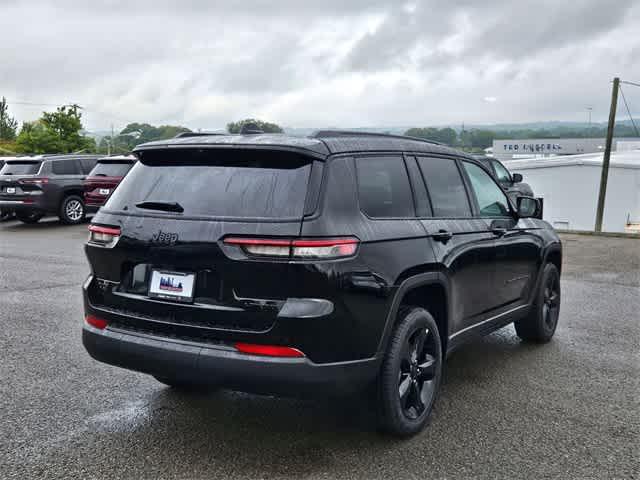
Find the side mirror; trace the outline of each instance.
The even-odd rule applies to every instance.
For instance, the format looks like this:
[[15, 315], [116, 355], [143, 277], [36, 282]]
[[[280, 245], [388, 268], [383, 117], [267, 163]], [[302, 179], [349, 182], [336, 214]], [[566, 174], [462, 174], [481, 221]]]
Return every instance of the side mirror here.
[[540, 209], [540, 203], [538, 199], [531, 197], [517, 197], [517, 213], [520, 218], [538, 218], [538, 213]]
[[512, 179], [513, 183], [519, 183], [523, 181], [523, 177], [521, 174], [517, 173], [513, 173], [512, 175]]

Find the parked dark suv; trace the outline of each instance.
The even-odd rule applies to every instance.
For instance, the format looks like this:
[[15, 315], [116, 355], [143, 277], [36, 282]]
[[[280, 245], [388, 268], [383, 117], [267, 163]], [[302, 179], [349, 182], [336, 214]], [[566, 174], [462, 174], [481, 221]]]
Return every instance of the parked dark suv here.
[[174, 388], [217, 385], [241, 390], [274, 393], [319, 392], [333, 394], [375, 389], [382, 428], [399, 435], [413, 434], [423, 428], [440, 387], [444, 356], [470, 340], [513, 322], [521, 339], [547, 343], [555, 333], [560, 305], [561, 242], [548, 223], [534, 218], [537, 200], [522, 197], [515, 212], [501, 188], [480, 164], [462, 152], [423, 141], [401, 137], [320, 131], [313, 139], [275, 135], [200, 136], [147, 143], [134, 149], [139, 160], [92, 221], [86, 252], [92, 272], [84, 284], [85, 319], [82, 343], [96, 360], [150, 374]]
[[509, 197], [516, 202], [518, 197], [523, 196], [533, 197], [534, 195], [533, 191], [529, 184], [523, 182], [523, 178], [521, 174], [517, 173], [512, 173], [498, 160], [494, 158], [481, 155], [473, 155], [474, 158], [480, 162], [499, 183], [503, 188]]
[[0, 210], [13, 210], [20, 221], [27, 223], [36, 223], [47, 214], [57, 215], [63, 223], [74, 224], [82, 222], [85, 217], [85, 208], [83, 196], [83, 180], [95, 165], [100, 156], [76, 155], [61, 155], [57, 156], [26, 157], [7, 161], [0, 171]]
[[132, 156], [112, 156], [99, 159], [95, 166], [84, 180], [84, 199], [86, 208], [88, 212], [95, 212], [103, 205], [108, 197], [113, 191], [135, 163], [136, 158]]

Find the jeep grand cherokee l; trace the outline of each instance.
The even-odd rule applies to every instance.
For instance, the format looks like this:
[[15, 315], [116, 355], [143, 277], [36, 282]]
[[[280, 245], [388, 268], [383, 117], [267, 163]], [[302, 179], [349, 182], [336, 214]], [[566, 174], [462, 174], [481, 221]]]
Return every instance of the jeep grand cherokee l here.
[[102, 362], [154, 375], [159, 381], [177, 388], [210, 385], [268, 393], [321, 392], [331, 394], [376, 389], [381, 427], [400, 436], [416, 433], [425, 425], [440, 386], [445, 356], [470, 340], [514, 322], [517, 333], [524, 341], [547, 342], [555, 334], [560, 305], [561, 243], [548, 223], [534, 218], [537, 200], [520, 197], [516, 211], [492, 176], [480, 164], [462, 152], [423, 141], [401, 137], [325, 131], [310, 139], [277, 135], [198, 136], [147, 143], [134, 149], [139, 160], [92, 221], [86, 252], [92, 270], [83, 287], [85, 310], [83, 342], [90, 355]]
[[99, 156], [79, 155], [58, 155], [56, 156], [28, 157], [7, 161], [0, 171], [0, 209], [15, 211], [16, 217], [24, 223], [36, 223], [47, 214], [57, 215], [64, 224], [76, 224], [84, 221], [85, 213], [82, 181], [95, 165]]
[[103, 205], [109, 196], [132, 167], [136, 161], [135, 157], [129, 156], [111, 156], [99, 159], [95, 166], [84, 180], [84, 199], [86, 208], [88, 212], [95, 212]]

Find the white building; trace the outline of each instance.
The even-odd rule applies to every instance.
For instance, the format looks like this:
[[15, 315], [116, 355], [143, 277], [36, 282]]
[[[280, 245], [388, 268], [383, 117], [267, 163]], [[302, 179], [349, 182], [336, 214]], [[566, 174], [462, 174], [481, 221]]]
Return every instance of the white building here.
[[[606, 142], [604, 138], [541, 138], [539, 139], [499, 140], [493, 140], [493, 156], [502, 161], [506, 160], [529, 157], [544, 157], [560, 155], [572, 155], [594, 153], [598, 153], [604, 150]], [[613, 138], [613, 150], [615, 151], [619, 143], [626, 142], [640, 141], [638, 138]]]
[[[510, 171], [521, 173], [526, 183], [530, 184], [536, 196], [544, 199], [544, 219], [557, 229], [594, 231], [603, 153], [590, 154], [514, 160], [504, 162]], [[602, 230], [608, 232], [617, 232], [634, 231], [640, 223], [640, 151], [612, 152], [611, 157]]]

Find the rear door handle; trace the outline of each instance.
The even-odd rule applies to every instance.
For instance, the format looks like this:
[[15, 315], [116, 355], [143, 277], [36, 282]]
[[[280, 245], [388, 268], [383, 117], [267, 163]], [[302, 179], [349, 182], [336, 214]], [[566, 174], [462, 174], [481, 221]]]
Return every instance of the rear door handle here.
[[494, 227], [496, 228], [492, 228], [491, 230], [493, 234], [500, 237], [505, 235], [507, 233], [507, 229], [503, 227]]
[[440, 229], [438, 232], [433, 234], [432, 236], [434, 240], [444, 243], [447, 243], [453, 237], [452, 233], [446, 230]]

